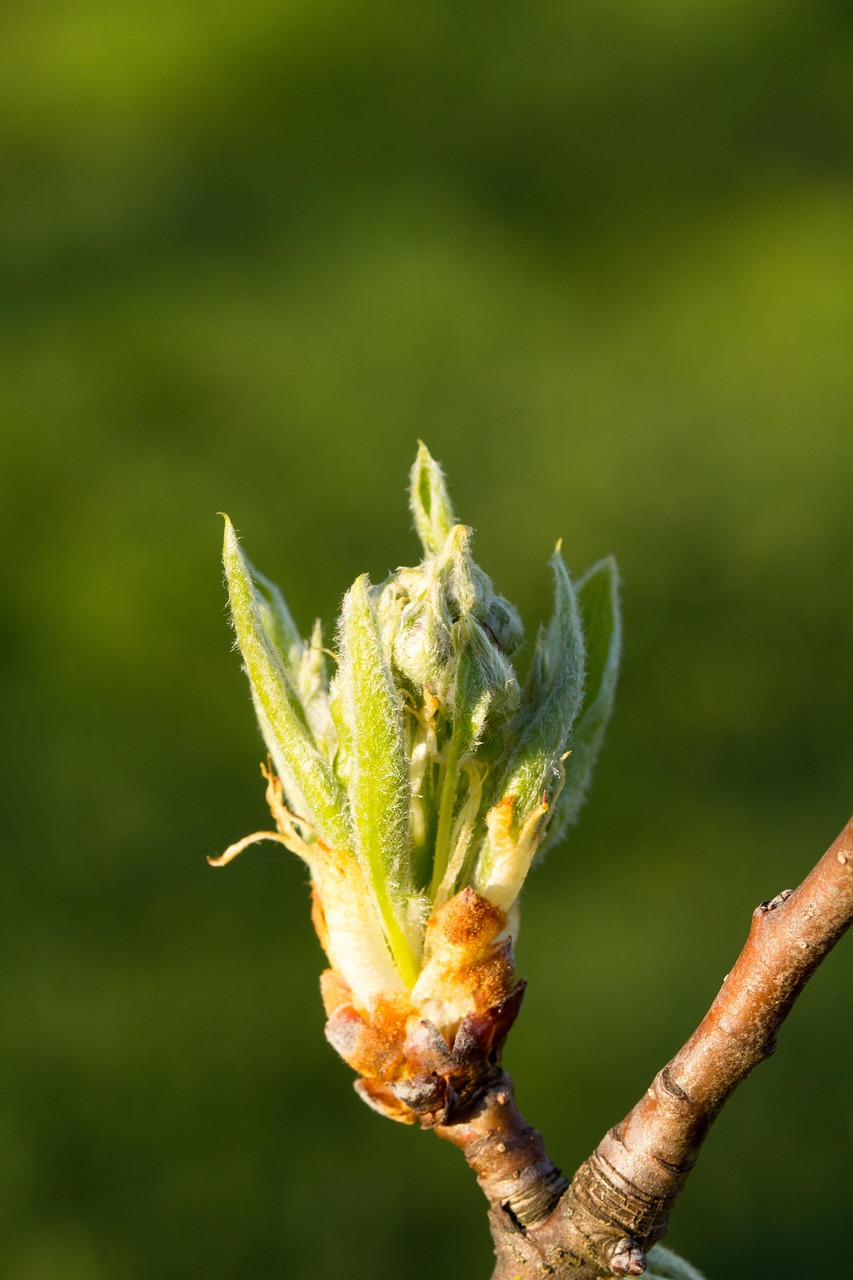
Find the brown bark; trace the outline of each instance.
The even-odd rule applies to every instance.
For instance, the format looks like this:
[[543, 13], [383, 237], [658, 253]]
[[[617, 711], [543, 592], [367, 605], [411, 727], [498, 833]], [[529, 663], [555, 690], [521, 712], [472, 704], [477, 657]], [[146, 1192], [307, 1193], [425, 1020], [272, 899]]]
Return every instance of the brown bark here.
[[487, 1196], [497, 1262], [492, 1280], [594, 1280], [613, 1275], [640, 1275], [645, 1268], [645, 1252], [666, 1234], [670, 1211], [696, 1161], [706, 1134], [728, 1097], [753, 1068], [773, 1052], [778, 1030], [810, 976], [853, 921], [853, 818], [797, 890], [784, 892], [755, 909], [747, 942], [703, 1021], [626, 1117], [607, 1134], [568, 1184], [547, 1156], [541, 1137], [525, 1123], [515, 1103], [511, 1079], [497, 1067], [436, 1132], [462, 1149]]

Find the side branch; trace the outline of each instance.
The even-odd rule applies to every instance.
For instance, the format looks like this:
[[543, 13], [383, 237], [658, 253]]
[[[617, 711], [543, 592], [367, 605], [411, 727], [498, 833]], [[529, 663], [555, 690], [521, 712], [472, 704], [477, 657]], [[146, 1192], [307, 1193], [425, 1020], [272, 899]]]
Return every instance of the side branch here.
[[615, 1232], [622, 1236], [626, 1263], [631, 1241], [640, 1246], [627, 1266], [607, 1268], [612, 1274], [640, 1274], [644, 1267], [643, 1252], [666, 1234], [670, 1210], [686, 1181], [710, 1126], [737, 1085], [775, 1049], [776, 1034], [810, 976], [853, 922], [853, 818], [796, 891], [785, 891], [755, 909], [747, 942], [702, 1023], [675, 1057], [666, 1065], [628, 1116], [610, 1131], [578, 1171], [567, 1194], [601, 1231], [603, 1242], [612, 1241]]
[[607, 1134], [564, 1191], [537, 1135], [527, 1128], [514, 1106], [509, 1079], [505, 1076], [483, 1095], [473, 1114], [438, 1131], [464, 1149], [490, 1201], [490, 1221], [498, 1260], [493, 1280], [594, 1280], [613, 1275], [640, 1275], [646, 1268], [646, 1251], [666, 1234], [671, 1209], [684, 1185], [712, 1123], [737, 1085], [775, 1049], [776, 1034], [810, 976], [853, 921], [853, 818], [797, 890], [784, 892], [755, 909], [747, 942], [703, 1021], [627, 1116]]

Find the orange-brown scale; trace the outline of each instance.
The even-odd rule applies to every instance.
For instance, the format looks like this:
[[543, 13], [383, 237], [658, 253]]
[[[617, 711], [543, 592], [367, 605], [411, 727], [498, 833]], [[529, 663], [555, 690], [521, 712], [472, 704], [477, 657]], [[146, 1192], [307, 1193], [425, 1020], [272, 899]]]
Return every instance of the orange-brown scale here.
[[428, 1015], [441, 1024], [446, 1037], [452, 1038], [461, 1019], [469, 1013], [482, 1011], [498, 1004], [516, 985], [511, 940], [497, 941], [506, 926], [506, 913], [468, 886], [436, 911], [427, 924], [424, 965], [413, 995]]
[[506, 924], [506, 915], [501, 909], [477, 893], [471, 887], [466, 887], [449, 900], [432, 915], [427, 926], [427, 948], [439, 946], [442, 942], [480, 952], [494, 941]]
[[311, 921], [324, 952], [329, 957], [329, 933], [322, 901], [316, 888], [312, 886], [311, 895]]

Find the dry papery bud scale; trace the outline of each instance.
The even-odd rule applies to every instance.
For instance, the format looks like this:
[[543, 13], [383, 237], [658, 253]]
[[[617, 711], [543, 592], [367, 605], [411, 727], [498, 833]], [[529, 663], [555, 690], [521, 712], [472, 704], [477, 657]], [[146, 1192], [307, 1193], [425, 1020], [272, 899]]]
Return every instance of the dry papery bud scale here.
[[[328, 1040], [357, 1074], [356, 1090], [371, 1107], [394, 1120], [433, 1129], [463, 1148], [486, 1193], [521, 1230], [552, 1215], [568, 1185], [516, 1111], [509, 1080], [499, 1065], [502, 1046], [520, 1008], [525, 985], [516, 975], [514, 950], [522, 888], [533, 863], [571, 828], [583, 803], [612, 706], [620, 657], [620, 619], [616, 563], [604, 558], [573, 584], [557, 546], [550, 560], [554, 612], [535, 638], [522, 680], [514, 662], [524, 639], [520, 616], [471, 557], [472, 530], [455, 519], [442, 470], [421, 444], [411, 473], [410, 504], [424, 558], [377, 585], [360, 576], [344, 597], [331, 655], [319, 621], [303, 640], [279, 589], [250, 565], [226, 516], [224, 556], [231, 615], [268, 758], [264, 771], [275, 830], [256, 832], [233, 845], [212, 864], [222, 867], [256, 840], [276, 840], [303, 859], [311, 876], [314, 924], [330, 965], [321, 977]], [[608, 1267], [575, 1274], [636, 1274], [633, 1241], [619, 1240], [606, 1252]], [[651, 1257], [658, 1276], [689, 1280], [698, 1273], [660, 1247]]]

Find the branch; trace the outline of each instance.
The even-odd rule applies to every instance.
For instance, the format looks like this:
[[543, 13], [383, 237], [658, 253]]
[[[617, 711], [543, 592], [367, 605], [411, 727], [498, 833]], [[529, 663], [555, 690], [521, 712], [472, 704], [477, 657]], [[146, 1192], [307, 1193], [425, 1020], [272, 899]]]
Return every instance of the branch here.
[[775, 1049], [776, 1035], [808, 979], [853, 921], [853, 818], [796, 891], [785, 891], [756, 908], [745, 947], [701, 1024], [676, 1056], [662, 1069], [634, 1109], [607, 1134], [565, 1191], [538, 1135], [525, 1124], [515, 1106], [508, 1076], [489, 1082], [469, 1114], [440, 1128], [439, 1133], [462, 1147], [490, 1201], [490, 1219], [498, 1262], [492, 1280], [594, 1280], [606, 1276], [640, 1275], [646, 1268], [645, 1252], [665, 1235], [672, 1206], [685, 1184], [712, 1123], [736, 1086]]

